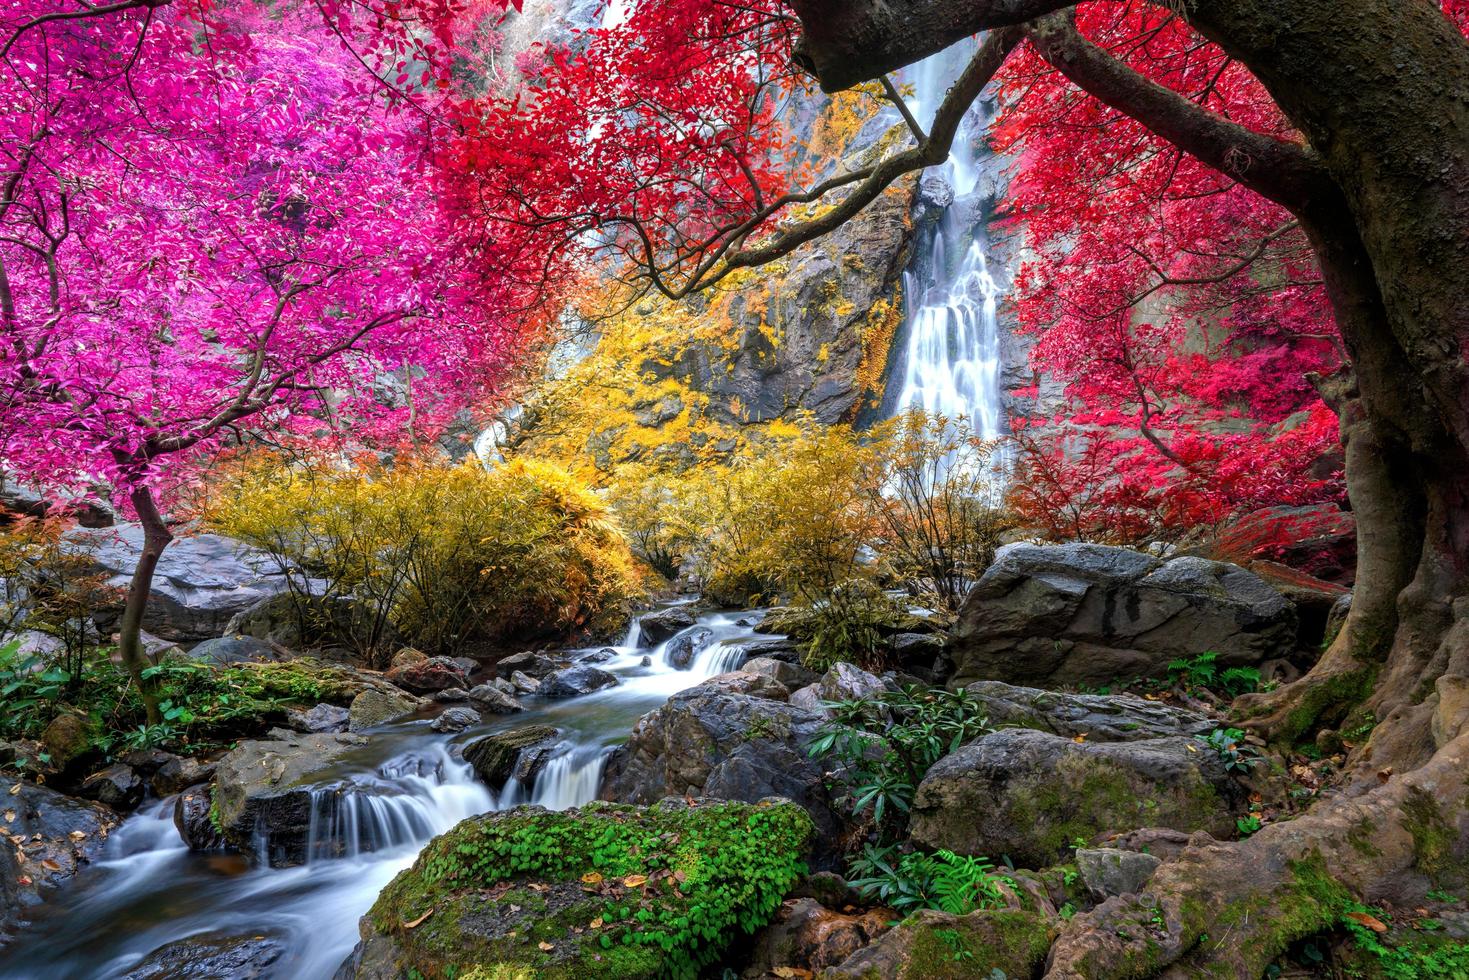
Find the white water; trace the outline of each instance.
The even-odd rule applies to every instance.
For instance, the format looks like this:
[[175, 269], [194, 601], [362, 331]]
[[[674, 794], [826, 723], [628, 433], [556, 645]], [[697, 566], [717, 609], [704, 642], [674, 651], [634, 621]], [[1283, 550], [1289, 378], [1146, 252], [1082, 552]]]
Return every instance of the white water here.
[[[595, 800], [608, 755], [641, 716], [677, 692], [739, 665], [745, 656], [737, 642], [756, 638], [749, 625], [760, 613], [705, 615], [687, 633], [709, 630], [709, 641], [681, 671], [666, 660], [671, 641], [649, 648], [637, 647], [638, 624], [600, 667], [620, 676], [620, 686], [566, 700], [526, 699], [527, 712], [496, 718], [457, 736], [432, 734], [425, 719], [390, 726], [372, 736], [360, 755], [336, 766], [314, 794], [306, 865], [286, 869], [247, 864], [240, 856], [189, 852], [172, 823], [172, 799], [151, 804], [125, 822], [107, 844], [103, 858], [66, 887], [13, 946], [0, 952], [0, 978], [118, 978], [160, 946], [202, 933], [274, 937], [286, 950], [267, 975], [290, 980], [329, 978], [357, 942], [357, 923], [384, 886], [412, 861], [426, 842], [471, 815], [526, 803], [560, 810]], [[497, 792], [479, 783], [454, 747], [489, 732], [540, 723], [558, 726], [564, 739], [528, 786], [513, 779]]]
[[[999, 371], [1000, 357], [997, 306], [1002, 291], [989, 271], [978, 208], [982, 205], [975, 132], [985, 124], [983, 107], [970, 109], [946, 163], [925, 171], [926, 180], [940, 175], [953, 191], [953, 199], [919, 245], [918, 258], [904, 274], [904, 292], [908, 309], [901, 387], [890, 407], [895, 415], [917, 406], [929, 414], [968, 418], [979, 438], [994, 439], [1003, 435]], [[904, 78], [914, 86], [909, 105], [916, 119], [927, 128], [950, 84], [974, 50], [975, 41], [961, 42], [907, 70]]]

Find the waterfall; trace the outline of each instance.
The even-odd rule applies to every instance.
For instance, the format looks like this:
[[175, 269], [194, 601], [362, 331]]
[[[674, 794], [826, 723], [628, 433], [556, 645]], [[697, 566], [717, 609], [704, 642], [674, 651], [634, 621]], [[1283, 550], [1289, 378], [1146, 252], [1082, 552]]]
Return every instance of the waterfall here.
[[[922, 230], [914, 260], [902, 278], [907, 309], [906, 344], [901, 360], [901, 385], [888, 404], [893, 415], [917, 406], [930, 414], [968, 417], [977, 436], [991, 440], [1004, 434], [1000, 388], [1000, 339], [996, 312], [1002, 290], [990, 272], [982, 221], [988, 189], [981, 187], [976, 132], [986, 124], [985, 110], [977, 104], [967, 115], [946, 163], [926, 171], [923, 180], [924, 197], [930, 206], [943, 208], [941, 216]], [[905, 75], [915, 92], [909, 102], [915, 118], [927, 126], [947, 89], [972, 54], [976, 41], [962, 42], [913, 66]]]

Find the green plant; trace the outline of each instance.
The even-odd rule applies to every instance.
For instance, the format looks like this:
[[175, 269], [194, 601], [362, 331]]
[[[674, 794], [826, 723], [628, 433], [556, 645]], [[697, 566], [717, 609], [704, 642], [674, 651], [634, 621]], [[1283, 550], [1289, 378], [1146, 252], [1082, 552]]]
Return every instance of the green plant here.
[[1235, 823], [1238, 833], [1243, 837], [1251, 836], [1262, 828], [1263, 823], [1259, 816], [1252, 814], [1238, 818]]
[[1253, 770], [1260, 762], [1258, 750], [1243, 743], [1244, 731], [1230, 727], [1229, 729], [1216, 729], [1206, 736], [1202, 735], [1194, 736], [1215, 751], [1228, 772], [1247, 772]]
[[1349, 902], [1342, 910], [1339, 923], [1349, 933], [1355, 951], [1371, 965], [1373, 974], [1386, 980], [1458, 980], [1469, 975], [1469, 943], [1455, 942], [1435, 933], [1428, 937], [1394, 943], [1363, 922], [1364, 918], [1380, 922], [1391, 922], [1391, 917], [1378, 908]]
[[994, 863], [984, 858], [958, 855], [951, 851], [941, 850], [928, 854], [917, 851], [902, 852], [898, 846], [877, 847], [869, 845], [851, 863], [852, 885], [866, 900], [887, 906], [904, 913], [921, 908], [931, 908], [961, 916], [978, 909], [1003, 907], [1006, 903], [1005, 887], [1014, 885], [1013, 879], [997, 872]]
[[978, 698], [967, 692], [909, 686], [898, 692], [888, 692], [846, 701], [824, 702], [832, 717], [808, 745], [808, 753], [815, 758], [832, 757], [841, 763], [851, 813], [858, 817], [869, 815], [882, 840], [896, 839], [905, 826], [916, 786], [934, 763], [961, 745], [992, 730]]
[[823, 596], [810, 602], [804, 609], [805, 623], [800, 632], [806, 637], [802, 655], [803, 664], [809, 668], [823, 672], [838, 662], [847, 662], [878, 670], [885, 665], [885, 646], [882, 628], [902, 616], [902, 609], [873, 584], [863, 579], [854, 579], [836, 586]]
[[1182, 658], [1171, 661], [1167, 666], [1168, 684], [1188, 690], [1208, 689], [1232, 698], [1258, 690], [1261, 685], [1261, 673], [1256, 667], [1230, 667], [1221, 671], [1217, 663], [1218, 655], [1213, 652], [1205, 652], [1190, 658]]

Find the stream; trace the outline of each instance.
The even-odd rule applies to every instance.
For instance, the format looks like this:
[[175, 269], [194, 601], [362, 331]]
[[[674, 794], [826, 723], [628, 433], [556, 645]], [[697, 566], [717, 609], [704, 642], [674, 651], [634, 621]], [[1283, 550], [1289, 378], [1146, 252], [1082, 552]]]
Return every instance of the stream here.
[[[322, 776], [337, 781], [334, 790], [321, 792], [311, 823], [310, 860], [303, 866], [275, 869], [254, 865], [238, 854], [190, 852], [173, 826], [173, 799], [148, 802], [113, 833], [100, 860], [84, 869], [36, 913], [35, 921], [0, 957], [0, 978], [88, 980], [123, 977], [147, 955], [165, 944], [200, 935], [271, 937], [285, 948], [268, 975], [295, 980], [331, 977], [357, 941], [357, 923], [392, 877], [409, 865], [426, 842], [469, 816], [529, 802], [559, 810], [595, 799], [608, 753], [626, 738], [637, 719], [679, 691], [738, 666], [746, 658], [739, 642], [758, 638], [750, 626], [762, 613], [745, 611], [702, 615], [694, 628], [711, 630], [711, 640], [686, 669], [676, 669], [664, 659], [668, 642], [649, 648], [637, 647], [637, 619], [611, 659], [596, 665], [619, 676], [621, 685], [572, 699], [523, 698], [524, 713], [486, 717], [482, 723], [455, 735], [432, 733], [425, 718], [375, 729], [367, 744]], [[481, 784], [454, 750], [457, 745], [496, 731], [533, 724], [550, 724], [562, 730], [563, 741], [530, 786], [508, 783], [498, 793]], [[168, 976], [195, 976], [186, 970]]]

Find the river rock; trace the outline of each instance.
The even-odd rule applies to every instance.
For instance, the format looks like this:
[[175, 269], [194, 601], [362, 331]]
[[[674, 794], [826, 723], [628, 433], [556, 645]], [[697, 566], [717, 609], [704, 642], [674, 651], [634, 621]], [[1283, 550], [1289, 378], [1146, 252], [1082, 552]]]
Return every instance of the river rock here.
[[638, 646], [643, 647], [655, 646], [671, 638], [683, 630], [695, 625], [697, 621], [694, 612], [688, 606], [679, 605], [645, 614], [639, 619]]
[[784, 900], [773, 922], [752, 939], [754, 950], [749, 964], [740, 976], [751, 979], [782, 975], [775, 972], [778, 968], [807, 971], [806, 975], [838, 965], [890, 928], [896, 917], [892, 910], [878, 908], [858, 914], [845, 914], [833, 911], [812, 898], [801, 897]]
[[1016, 909], [981, 910], [962, 917], [924, 908], [918, 911], [837, 966], [820, 973], [821, 980], [911, 980], [1017, 978], [1040, 976], [1057, 928], [1042, 915]]
[[[180, 534], [160, 555], [142, 627], [161, 638], [178, 641], [202, 640], [223, 635], [231, 618], [266, 598], [285, 591], [285, 578], [278, 563], [266, 553], [219, 534]], [[73, 529], [64, 535], [69, 547], [85, 551], [98, 568], [109, 576], [107, 583], [122, 596], [128, 587], [142, 549], [143, 531], [135, 522], [104, 529]], [[111, 632], [121, 614], [120, 599], [117, 605], [93, 610], [99, 627]]]
[[956, 667], [951, 687], [986, 679], [1044, 687], [1108, 684], [1140, 677], [1162, 676], [1171, 660], [1209, 651], [1216, 652], [1220, 666], [1248, 666], [1294, 651], [1297, 615], [1290, 602], [1255, 575], [1237, 566], [1196, 557], [1179, 557], [1166, 562], [1138, 551], [1092, 544], [1038, 545], [1015, 543], [999, 548], [996, 558], [964, 602], [948, 652]]
[[147, 788], [143, 777], [128, 764], [116, 763], [86, 777], [80, 788], [80, 795], [97, 801], [115, 810], [127, 812], [133, 810], [142, 802]]
[[1138, 893], [1144, 888], [1154, 872], [1162, 863], [1162, 858], [1152, 854], [1114, 848], [1080, 848], [1075, 851], [1075, 860], [1081, 880], [1095, 901], [1100, 902], [1110, 897]]
[[1183, 831], [1206, 830], [1218, 836], [1230, 832], [1240, 791], [1225, 771], [1217, 755], [1196, 739], [1177, 736], [1108, 743], [1081, 742], [1039, 731], [1008, 728], [975, 740], [940, 760], [926, 773], [915, 794], [910, 830], [912, 841], [928, 849], [946, 848], [963, 854], [1007, 856], [1021, 867], [1044, 868], [1061, 859], [1078, 839], [1088, 842], [1146, 825], [1164, 826]]
[[510, 675], [510, 682], [517, 693], [532, 694], [539, 692], [541, 681], [521, 671], [517, 670]]
[[802, 661], [800, 650], [793, 642], [783, 636], [753, 639], [726, 640], [725, 644], [739, 647], [747, 659], [766, 658], [799, 665]]
[[821, 675], [798, 664], [789, 663], [767, 657], [758, 657], [746, 661], [740, 669], [746, 672], [762, 674], [780, 683], [789, 689], [794, 690], [815, 683], [821, 679]]
[[108, 834], [118, 823], [117, 815], [103, 805], [70, 797], [31, 782], [0, 778], [0, 808], [15, 816], [0, 823], [0, 870], [0, 945], [14, 936], [16, 929], [25, 922], [29, 910], [39, 903], [49, 891], [72, 877], [80, 867], [98, 857]]
[[457, 733], [480, 723], [480, 713], [470, 707], [456, 706], [447, 709], [435, 718], [429, 727], [434, 731], [444, 733]]
[[467, 687], [468, 671], [451, 657], [437, 656], [391, 668], [385, 675], [388, 681], [407, 690], [417, 693], [427, 693], [455, 687]]
[[602, 648], [594, 651], [589, 651], [578, 655], [575, 659], [575, 663], [586, 664], [595, 664], [604, 663], [616, 658], [618, 652], [610, 648]]
[[245, 740], [219, 761], [212, 792], [219, 829], [230, 843], [249, 854], [260, 844], [270, 865], [274, 867], [289, 866], [305, 862], [314, 790], [320, 788], [324, 771], [368, 741], [361, 736], [345, 733], [304, 735], [284, 733], [290, 737], [262, 740]]
[[767, 675], [742, 670], [722, 673], [697, 684], [697, 689], [711, 693], [740, 694], [786, 702], [790, 693], [787, 687]]
[[211, 978], [215, 980], [253, 980], [281, 975], [277, 965], [288, 952], [284, 941], [268, 934], [232, 935], [217, 933], [203, 933], [170, 943], [152, 951], [136, 966], [121, 976], [120, 980], [177, 980], [183, 978]]
[[809, 811], [818, 829], [817, 856], [826, 866], [835, 859], [838, 833], [844, 822], [834, 807], [822, 766], [805, 751], [823, 724], [823, 717], [780, 701], [744, 694], [730, 694], [700, 685], [678, 693], [638, 721], [627, 742], [613, 750], [606, 763], [599, 798], [621, 802], [650, 803], [668, 796], [701, 796], [750, 802], [774, 795], [791, 800]]
[[537, 692], [541, 696], [551, 698], [564, 698], [580, 696], [620, 684], [616, 675], [592, 666], [576, 666], [567, 668], [548, 675], [542, 680]]
[[267, 641], [250, 636], [237, 635], [218, 637], [201, 642], [188, 651], [189, 658], [199, 662], [225, 665], [249, 662], [277, 662], [285, 658], [281, 650]]
[[212, 779], [217, 766], [216, 762], [203, 760], [193, 757], [175, 757], [160, 767], [150, 776], [150, 786], [158, 797], [166, 797], [182, 791], [188, 787], [207, 782]]
[[375, 727], [408, 715], [419, 709], [419, 702], [406, 694], [395, 694], [384, 690], [371, 689], [360, 692], [352, 701], [349, 708], [348, 731], [356, 732]]
[[668, 642], [665, 652], [666, 662], [678, 669], [688, 669], [692, 664], [695, 657], [709, 646], [713, 638], [712, 630], [700, 627], [681, 633]]
[[538, 680], [569, 665], [567, 661], [555, 658], [539, 652], [529, 651], [512, 655], [497, 662], [494, 669], [497, 676], [513, 679], [516, 673]]
[[468, 743], [463, 750], [463, 758], [471, 765], [482, 782], [494, 789], [499, 789], [511, 775], [521, 753], [536, 747], [551, 747], [559, 741], [559, 731], [554, 727], [543, 725], [533, 725], [492, 734]]
[[1218, 725], [1217, 721], [1199, 712], [1128, 694], [1108, 695], [1074, 694], [1014, 686], [997, 681], [980, 681], [967, 686], [965, 690], [978, 699], [991, 726], [1035, 729], [1070, 738], [1081, 736], [1093, 742], [1133, 741], [1139, 739], [1175, 735], [1206, 735]]
[[211, 787], [207, 784], [199, 784], [185, 789], [174, 799], [173, 822], [182, 840], [192, 851], [203, 851], [225, 850], [231, 846], [215, 824], [212, 814]]
[[328, 733], [346, 731], [351, 717], [349, 708], [322, 703], [316, 705], [309, 709], [291, 708], [286, 712], [286, 722], [289, 727], [305, 733]]
[[510, 714], [525, 710], [521, 703], [496, 684], [482, 684], [470, 689], [467, 693], [468, 698], [475, 708], [484, 713], [495, 714]]

